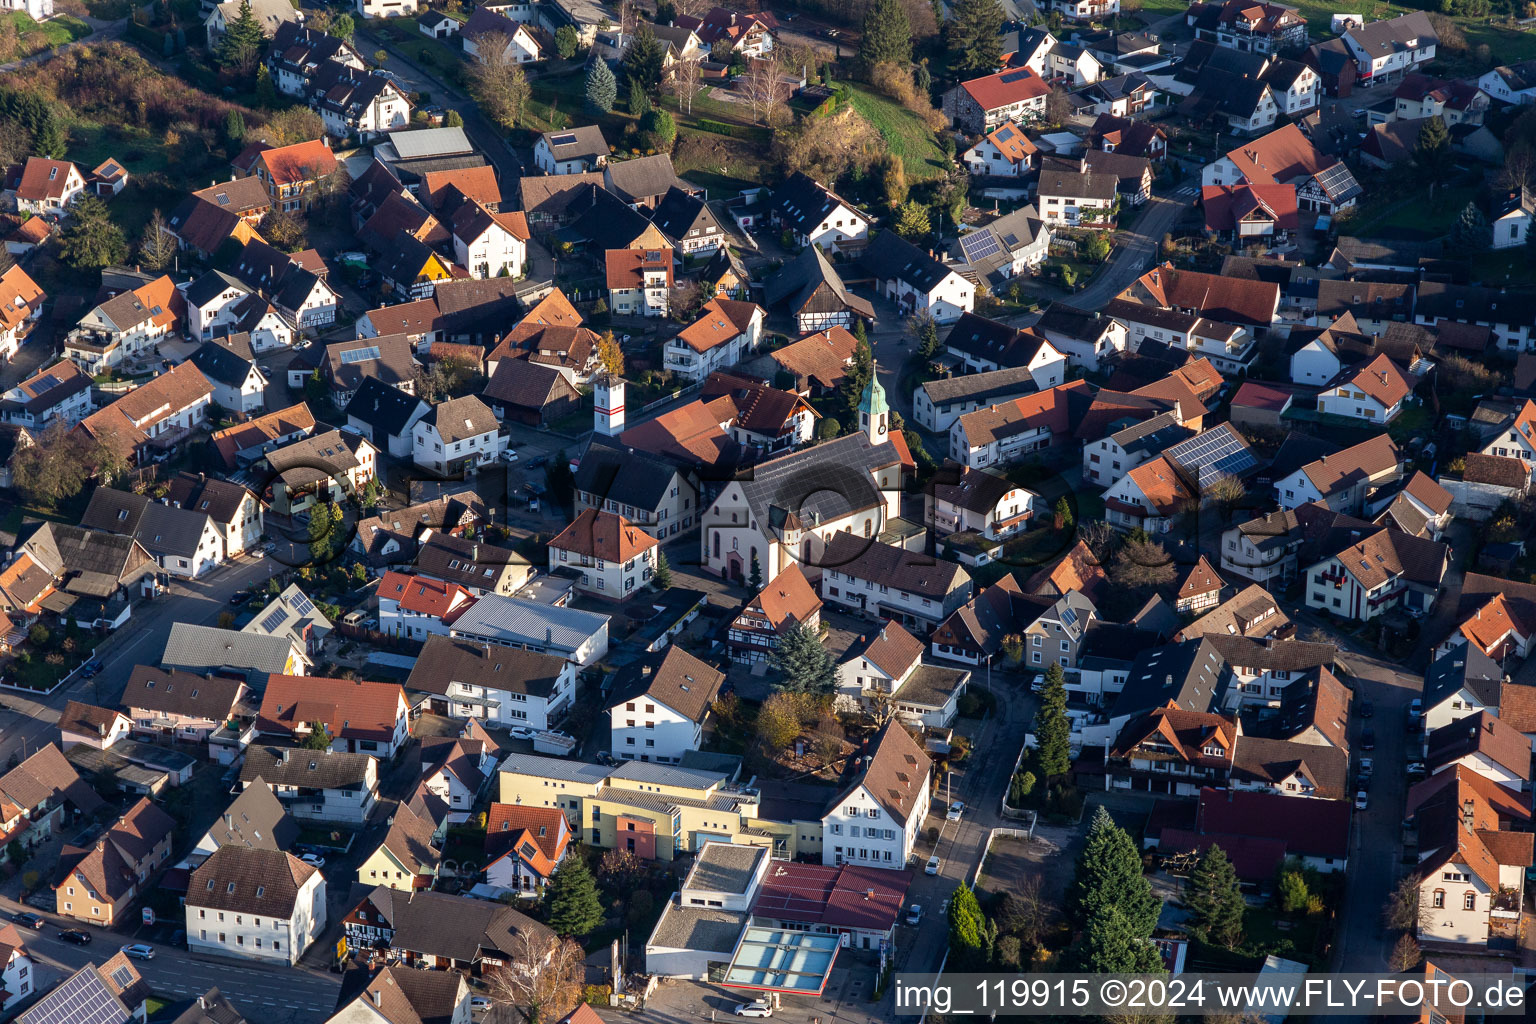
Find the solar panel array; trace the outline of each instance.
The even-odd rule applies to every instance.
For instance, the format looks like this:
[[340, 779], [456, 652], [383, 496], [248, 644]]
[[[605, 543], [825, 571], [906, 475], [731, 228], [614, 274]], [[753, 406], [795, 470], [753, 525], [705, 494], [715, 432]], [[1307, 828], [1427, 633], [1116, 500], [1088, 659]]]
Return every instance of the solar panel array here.
[[56, 375], [49, 373], [37, 379], [32, 393], [36, 396], [40, 396], [44, 394], [63, 383]]
[[1014, 137], [1014, 128], [1010, 125], [1005, 125], [996, 131], [996, 138], [1001, 141], [1006, 141]]
[[1001, 244], [996, 235], [989, 230], [981, 229], [962, 236], [960, 240], [962, 251], [968, 263], [974, 264], [1001, 251]]
[[381, 358], [380, 349], [376, 346], [368, 346], [361, 348], [347, 351], [340, 353], [340, 359], [343, 364], [350, 364]]
[[280, 626], [286, 617], [286, 613], [284, 609], [278, 608], [266, 616], [260, 624], [260, 628], [266, 633], [271, 634]]
[[1019, 70], [1007, 73], [1001, 76], [1000, 81], [1004, 83], [1012, 83], [1032, 76], [1033, 73], [1027, 69], [1021, 69]]
[[105, 986], [94, 970], [86, 969], [73, 975], [20, 1018], [26, 1024], [125, 1024], [130, 1018], [125, 1015], [122, 1005]]
[[296, 593], [291, 601], [291, 606], [296, 613], [300, 615], [310, 615], [314, 610], [314, 605], [306, 595], [302, 593]]
[[1194, 473], [1202, 490], [1224, 476], [1239, 476], [1258, 466], [1256, 458], [1239, 436], [1223, 425], [1172, 446], [1164, 454], [1186, 470]]

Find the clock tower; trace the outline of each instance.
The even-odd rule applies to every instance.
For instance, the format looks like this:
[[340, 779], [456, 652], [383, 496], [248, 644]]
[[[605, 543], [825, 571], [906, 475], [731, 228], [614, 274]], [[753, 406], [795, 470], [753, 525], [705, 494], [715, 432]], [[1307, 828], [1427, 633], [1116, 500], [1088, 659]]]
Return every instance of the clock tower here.
[[883, 444], [889, 441], [890, 413], [884, 388], [878, 381], [878, 363], [872, 363], [870, 379], [860, 399], [859, 407], [860, 427], [873, 444]]

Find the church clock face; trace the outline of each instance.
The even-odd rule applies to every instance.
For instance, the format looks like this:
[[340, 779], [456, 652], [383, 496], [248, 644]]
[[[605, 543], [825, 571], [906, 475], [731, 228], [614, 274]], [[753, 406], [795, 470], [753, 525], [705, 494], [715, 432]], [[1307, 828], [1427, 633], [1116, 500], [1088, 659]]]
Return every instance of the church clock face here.
[[877, 433], [884, 435], [887, 431], [887, 425], [885, 419], [881, 417], [877, 424]]

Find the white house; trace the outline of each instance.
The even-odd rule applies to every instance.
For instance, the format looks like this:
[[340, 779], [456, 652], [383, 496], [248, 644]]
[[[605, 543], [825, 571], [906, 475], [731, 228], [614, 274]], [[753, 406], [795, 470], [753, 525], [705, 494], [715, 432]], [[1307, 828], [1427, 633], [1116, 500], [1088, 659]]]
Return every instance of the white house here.
[[285, 851], [257, 849], [231, 844], [222, 846], [192, 873], [184, 900], [187, 943], [192, 953], [293, 966], [326, 925], [326, 883], [319, 870]]
[[1038, 149], [1015, 123], [1008, 121], [985, 136], [962, 154], [962, 161], [972, 174], [999, 177], [1018, 177], [1030, 171]]
[[1369, 363], [1349, 372], [1318, 394], [1318, 410], [1322, 412], [1382, 425], [1389, 423], [1402, 412], [1404, 400], [1412, 393], [1412, 386], [1387, 355], [1381, 354]]
[[581, 512], [571, 524], [548, 543], [549, 567], [551, 571], [564, 568], [572, 569], [579, 573], [578, 589], [597, 596], [623, 601], [645, 587], [655, 572], [660, 543], [644, 530], [615, 513], [588, 508]]
[[715, 371], [729, 369], [756, 352], [760, 344], [765, 313], [762, 308], [753, 303], [718, 297], [709, 300], [700, 311], [700, 316], [664, 345], [664, 363], [667, 369], [688, 380], [702, 381]]
[[270, 382], [252, 358], [243, 354], [224, 339], [217, 341], [208, 341], [193, 352], [189, 359], [203, 374], [213, 387], [212, 400], [223, 409], [242, 414], [258, 413], [263, 410], [265, 390]]
[[9, 361], [17, 354], [23, 341], [42, 312], [44, 292], [19, 265], [13, 264], [0, 275], [0, 358]]
[[826, 567], [822, 573], [820, 591], [823, 601], [866, 614], [884, 616], [918, 628], [933, 628], [969, 600], [974, 588], [971, 578], [959, 564], [848, 533], [838, 533], [827, 540], [819, 563]]
[[1508, 104], [1524, 105], [1536, 103], [1536, 59], [1507, 66], [1499, 66], [1484, 74], [1478, 81], [1478, 88], [1494, 100]]
[[443, 476], [459, 473], [472, 467], [493, 462], [506, 444], [499, 432], [499, 423], [491, 409], [474, 395], [442, 401], [412, 426], [413, 445], [412, 458], [416, 466]]
[[1106, 517], [1111, 526], [1126, 530], [1141, 528], [1150, 533], [1168, 532], [1180, 516], [1197, 509], [1200, 499], [1194, 480], [1169, 458], [1159, 455], [1148, 461], [1134, 466], [1107, 489], [1104, 495]]
[[1397, 448], [1388, 435], [1382, 434], [1343, 451], [1325, 456], [1275, 481], [1276, 496], [1282, 508], [1294, 509], [1311, 502], [1320, 502], [1336, 512], [1359, 513], [1369, 492], [1401, 478], [1401, 463]]
[[906, 867], [926, 819], [931, 798], [929, 782], [933, 766], [926, 750], [899, 723], [891, 722], [865, 747], [869, 757], [861, 772], [833, 802], [822, 820], [823, 865], [852, 864], [901, 870]]
[[700, 749], [703, 724], [726, 676], [676, 645], [669, 645], [661, 656], [653, 656], [626, 667], [615, 678], [608, 707], [613, 755], [620, 759], [676, 764], [686, 752]]
[[1083, 445], [1082, 478], [1085, 484], [1107, 487], [1118, 482], [1131, 470], [1158, 454], [1169, 445], [1193, 434], [1182, 426], [1177, 412], [1166, 412], [1129, 425], [1114, 433]]
[[459, 610], [474, 602], [474, 596], [461, 586], [423, 576], [390, 571], [380, 579], [377, 592], [379, 604], [379, 630], [387, 635], [422, 641], [431, 636], [448, 636], [449, 624]]
[[926, 252], [892, 232], [885, 232], [866, 249], [861, 259], [863, 267], [873, 275], [878, 292], [896, 303], [904, 316], [917, 311], [927, 311], [938, 323], [951, 323], [972, 310], [975, 302], [975, 285]]
[[24, 939], [16, 924], [8, 922], [0, 928], [0, 948], [4, 961], [0, 968], [0, 1012], [9, 1012], [20, 1003], [28, 1000], [35, 990], [37, 975], [36, 964], [27, 950]]
[[345, 824], [360, 828], [366, 823], [376, 805], [378, 796], [377, 758], [370, 755], [321, 751], [253, 744], [247, 748], [240, 776], [242, 789], [251, 786], [259, 780], [267, 784], [293, 817], [304, 821]]
[[27, 157], [13, 194], [17, 210], [22, 213], [60, 215], [86, 188], [86, 180], [79, 168], [71, 162], [51, 159], [39, 156]]
[[456, 263], [469, 271], [471, 277], [479, 279], [495, 277], [522, 277], [527, 263], [527, 243], [530, 237], [525, 215], [521, 212], [505, 213], [492, 212], [477, 201], [471, 200], [460, 206], [451, 219], [451, 228]]
[[1343, 40], [1357, 66], [1355, 78], [1358, 84], [1370, 85], [1393, 80], [1435, 59], [1438, 37], [1425, 12], [1414, 11], [1395, 18], [1371, 22], [1350, 29], [1344, 33]]
[[965, 468], [956, 475], [943, 469], [931, 480], [926, 498], [927, 512], [926, 521], [938, 537], [959, 532], [976, 533], [990, 541], [1005, 540], [1027, 529], [1036, 511], [1035, 503], [1038, 496], [1010, 481], [1000, 472]]
[[[1463, 642], [1433, 660], [1425, 673], [1422, 703], [1422, 720], [1424, 731], [1428, 734], [1485, 710], [1492, 715], [1498, 715], [1502, 697], [1503, 668], [1477, 646]], [[1462, 636], [1453, 634], [1458, 639], [1465, 640]]]
[[1350, 542], [1346, 547], [1305, 568], [1306, 606], [1344, 618], [1363, 622], [1399, 607], [1413, 614], [1427, 614], [1435, 603], [1448, 561], [1447, 546], [1439, 542], [1416, 537], [1386, 527], [1366, 537]]
[[365, 18], [391, 18], [415, 15], [419, 9], [417, 0], [355, 0], [355, 11]]
[[1034, 205], [1026, 205], [960, 236], [957, 243], [961, 254], [974, 273], [1009, 278], [1016, 277], [1043, 262], [1049, 254], [1052, 232]]
[[798, 247], [814, 246], [826, 252], [840, 247], [843, 242], [868, 239], [870, 219], [837, 195], [802, 172], [796, 172], [773, 192], [769, 207], [769, 220], [778, 229], [789, 231]]
[[192, 337], [204, 340], [211, 339], [218, 328], [235, 323], [234, 307], [240, 300], [251, 294], [250, 290], [237, 279], [220, 271], [211, 270], [196, 279], [185, 290], [188, 321], [188, 332]]
[[1531, 752], [1529, 739], [1486, 708], [1429, 734], [1425, 740], [1425, 762], [1431, 774], [1454, 769], [1454, 765], [1463, 765], [1485, 778], [1516, 794], [1526, 793], [1531, 777]]
[[454, 718], [472, 718], [504, 728], [525, 727], [537, 732], [555, 728], [575, 701], [576, 665], [565, 657], [493, 644], [439, 636], [429, 636], [406, 684], [410, 690], [433, 694], [432, 704]]
[[611, 148], [595, 124], [541, 134], [534, 147], [534, 162], [542, 173], [552, 175], [581, 173], [601, 170], [607, 163]]
[[1526, 464], [1528, 470], [1536, 474], [1536, 402], [1527, 399], [1520, 410], [1500, 427], [1498, 433], [1487, 442], [1481, 451], [1484, 455], [1518, 459]]
[[1119, 181], [1116, 175], [1105, 173], [1061, 171], [1048, 170], [1041, 173], [1037, 189], [1037, 206], [1045, 223], [1096, 228], [1113, 228]]
[[1498, 203], [1490, 225], [1492, 236], [1492, 249], [1505, 249], [1525, 245], [1530, 236], [1532, 219], [1536, 216], [1536, 192], [1523, 185], [1518, 192], [1507, 193]]
[[485, 885], [495, 892], [534, 897], [542, 893], [550, 875], [563, 859], [573, 839], [573, 833], [563, 810], [558, 808], [492, 803], [487, 815]]
[[605, 656], [608, 650], [610, 616], [567, 607], [559, 607], [491, 593], [480, 598], [455, 620], [450, 631], [453, 637], [559, 655], [579, 666], [591, 665]]
[[948, 728], [955, 718], [957, 703], [969, 680], [969, 671], [924, 664], [921, 657], [926, 644], [898, 624], [889, 620], [854, 645], [838, 668], [836, 706], [848, 712], [872, 712], [883, 720], [885, 711], [914, 728]]

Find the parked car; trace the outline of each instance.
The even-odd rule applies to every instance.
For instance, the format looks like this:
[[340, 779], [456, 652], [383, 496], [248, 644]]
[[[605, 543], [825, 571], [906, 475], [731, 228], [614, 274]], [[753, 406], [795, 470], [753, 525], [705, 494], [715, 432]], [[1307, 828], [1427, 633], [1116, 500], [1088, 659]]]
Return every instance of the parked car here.
[[1361, 749], [1366, 750], [1373, 750], [1375, 745], [1375, 737], [1374, 730], [1369, 726], [1365, 726], [1361, 732], [1360, 743]]
[[326, 863], [326, 859], [322, 856], [318, 854], [310, 852], [305, 852], [300, 858], [304, 863], [317, 868], [323, 868]]
[[1416, 781], [1421, 780], [1427, 776], [1427, 768], [1425, 764], [1421, 762], [1412, 762], [1407, 765], [1405, 771], [1406, 776], [1409, 780]]
[[961, 820], [965, 806], [962, 801], [954, 801], [949, 807], [946, 813], [946, 821], [957, 822]]
[[11, 920], [22, 927], [34, 929], [42, 929], [46, 923], [45, 919], [35, 913], [27, 912], [21, 912], [12, 916]]
[[534, 497], [529, 499], [529, 509], [533, 512], [540, 512], [540, 503], [538, 497]]
[[477, 995], [471, 997], [470, 1004], [472, 1013], [482, 1012], [490, 1009], [493, 1004], [490, 997]]
[[527, 464], [529, 469], [535, 469], [547, 465], [549, 461], [549, 456], [541, 455], [533, 458]]
[[533, 729], [525, 726], [518, 726], [510, 728], [510, 735], [514, 738], [529, 740], [533, 738], [535, 733]]
[[773, 1006], [765, 1000], [756, 1000], [751, 1002], [738, 1004], [733, 1011], [735, 1015], [745, 1017], [754, 1017], [767, 1018], [773, 1015]]
[[923, 907], [919, 904], [913, 904], [909, 907], [906, 919], [907, 925], [916, 925], [920, 922], [923, 915]]
[[120, 951], [131, 958], [145, 960], [152, 960], [155, 954], [153, 948], [147, 944], [139, 943], [122, 946]]
[[1046, 681], [1046, 677], [1044, 673], [1036, 673], [1031, 682], [1031, 691], [1034, 693], [1039, 693], [1043, 691]]
[[1368, 699], [1362, 699], [1357, 702], [1356, 707], [1357, 714], [1363, 718], [1369, 718], [1373, 716], [1374, 712], [1374, 704]]
[[63, 941], [79, 945], [87, 945], [92, 941], [92, 937], [90, 933], [82, 929], [66, 929], [58, 932], [58, 938]]
[[1369, 799], [1367, 791], [1361, 790], [1355, 794], [1355, 809], [1362, 811], [1368, 809]]
[[92, 678], [101, 672], [104, 667], [103, 662], [98, 659], [93, 658], [85, 662], [81, 667], [81, 673], [86, 678]]
[[229, 603], [234, 606], [239, 606], [244, 604], [250, 600], [252, 595], [248, 592], [243, 591], [235, 594], [230, 598]]
[[501, 454], [501, 459], [508, 463], [516, 463], [519, 457], [516, 451], [510, 448], [505, 450]]
[[1408, 716], [1411, 721], [1416, 722], [1422, 717], [1423, 710], [1422, 699], [1415, 698], [1410, 701], [1407, 711]]
[[925, 875], [935, 876], [939, 874], [941, 862], [938, 855], [933, 855], [927, 860], [925, 868]]

